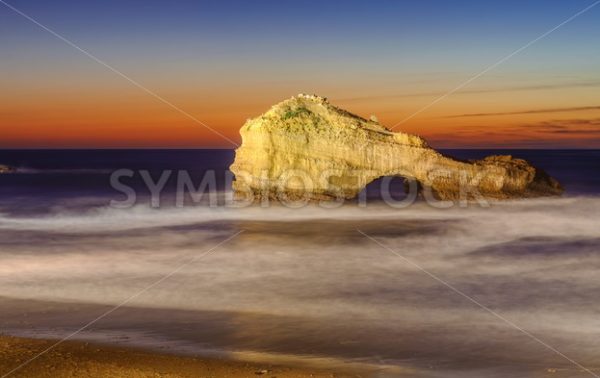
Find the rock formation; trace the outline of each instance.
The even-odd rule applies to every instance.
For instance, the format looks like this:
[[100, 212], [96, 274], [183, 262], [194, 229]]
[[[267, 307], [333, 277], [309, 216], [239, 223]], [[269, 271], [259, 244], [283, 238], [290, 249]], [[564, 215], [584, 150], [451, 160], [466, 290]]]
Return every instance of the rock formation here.
[[240, 195], [252, 195], [256, 197], [307, 197], [311, 199], [342, 198], [353, 198], [370, 182], [382, 176], [400, 176], [418, 183], [419, 189], [428, 190], [439, 199], [471, 199], [478, 196], [500, 199], [557, 195], [562, 194], [562, 188], [554, 179], [525, 161], [507, 156], [492, 156], [476, 161], [461, 161], [443, 155], [433, 149], [420, 137], [400, 132], [392, 132], [378, 123], [375, 117], [367, 120], [331, 105], [325, 98], [302, 94], [281, 102], [259, 117], [248, 120], [241, 129], [242, 144], [236, 151], [235, 161], [230, 168], [236, 177], [233, 188]]
[[0, 174], [8, 173], [12, 173], [16, 170], [13, 168], [5, 165], [1, 165], [0, 163]]

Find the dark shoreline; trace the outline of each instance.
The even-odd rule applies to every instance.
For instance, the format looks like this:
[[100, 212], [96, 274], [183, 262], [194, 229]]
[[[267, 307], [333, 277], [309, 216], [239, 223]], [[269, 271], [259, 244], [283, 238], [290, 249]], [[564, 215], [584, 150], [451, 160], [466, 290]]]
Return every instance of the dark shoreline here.
[[[132, 307], [121, 307], [74, 336], [76, 330], [114, 307], [98, 304], [17, 299], [0, 296], [0, 344], [5, 337], [18, 340], [17, 344], [42, 342], [51, 345], [61, 339], [69, 337], [67, 344], [90, 344], [106, 350], [119, 349], [137, 351], [149, 355], [167, 356], [185, 360], [217, 361], [221, 364], [234, 366], [248, 364], [254, 367], [267, 366], [283, 366], [298, 372], [325, 372], [323, 376], [330, 377], [332, 372], [340, 374], [354, 373], [366, 378], [378, 371], [393, 372], [394, 376], [403, 376], [402, 372], [410, 369], [393, 366], [381, 366], [349, 360], [315, 356], [294, 352], [306, 347], [299, 344], [270, 344], [278, 337], [264, 334], [273, 326], [282, 321], [272, 317], [264, 318], [257, 314], [237, 315], [225, 312], [201, 312], [185, 310]], [[235, 340], [240, 341], [238, 333], [245, 334], [244, 350], [232, 350]], [[277, 377], [302, 377], [311, 375], [281, 375]], [[283, 353], [270, 353], [269, 349], [281, 349]], [[8, 362], [2, 362], [0, 374]], [[185, 323], [191, 328], [182, 327]]]
[[313, 377], [317, 378], [334, 377], [351, 377], [350, 373], [328, 370], [219, 359], [189, 357], [150, 352], [142, 349], [107, 346], [88, 342], [66, 341], [58, 344], [53, 340], [31, 339], [8, 336], [0, 336], [0, 375], [8, 377], [27, 377], [34, 378], [83, 376], [89, 377], [125, 376], [134, 378], [155, 376], [180, 377], [196, 377], [200, 376], [217, 377], [247, 377], [258, 376], [288, 378]]

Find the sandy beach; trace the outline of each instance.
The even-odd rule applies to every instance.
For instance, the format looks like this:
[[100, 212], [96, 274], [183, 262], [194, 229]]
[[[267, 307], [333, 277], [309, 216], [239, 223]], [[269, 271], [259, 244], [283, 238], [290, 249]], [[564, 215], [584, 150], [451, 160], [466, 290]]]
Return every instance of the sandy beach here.
[[307, 377], [351, 377], [350, 373], [322, 370], [224, 360], [187, 357], [155, 353], [129, 348], [118, 348], [82, 342], [64, 342], [17, 370], [11, 371], [53, 345], [57, 341], [19, 338], [8, 336], [0, 336], [0, 374], [4, 377], [160, 377], [273, 377], [284, 378]]

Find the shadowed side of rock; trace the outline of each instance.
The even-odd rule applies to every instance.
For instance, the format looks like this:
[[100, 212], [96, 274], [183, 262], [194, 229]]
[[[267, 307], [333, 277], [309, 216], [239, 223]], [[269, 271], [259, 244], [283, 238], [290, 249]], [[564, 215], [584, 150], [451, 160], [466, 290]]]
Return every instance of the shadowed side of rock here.
[[394, 133], [379, 124], [375, 119], [367, 120], [331, 105], [325, 98], [307, 95], [298, 95], [273, 106], [270, 110], [258, 117], [247, 121], [240, 131], [243, 143], [236, 151], [235, 161], [230, 169], [235, 175], [234, 190], [241, 196], [247, 197], [292, 198], [298, 197], [316, 199], [339, 198], [353, 198], [370, 182], [383, 176], [399, 176], [418, 182], [419, 186], [439, 199], [455, 199], [482, 196], [486, 198], [502, 199], [558, 195], [562, 193], [562, 188], [554, 179], [525, 161], [508, 156], [492, 156], [476, 161], [459, 161], [443, 155], [428, 146], [425, 140], [417, 136], [399, 132]]

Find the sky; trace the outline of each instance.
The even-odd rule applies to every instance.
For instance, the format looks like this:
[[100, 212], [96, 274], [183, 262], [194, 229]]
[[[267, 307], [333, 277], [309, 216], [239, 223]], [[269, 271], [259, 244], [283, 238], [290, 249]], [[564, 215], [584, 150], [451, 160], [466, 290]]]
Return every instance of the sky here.
[[[180, 1], [131, 0], [78, 1], [0, 0], [0, 148], [233, 148], [240, 139], [238, 131], [246, 119], [260, 115], [272, 105], [301, 92], [326, 96], [332, 104], [365, 117], [375, 115], [384, 126], [425, 137], [434, 148], [600, 148], [600, 3], [525, 48], [530, 43], [590, 5], [596, 0], [446, 1], [442, 0], [354, 1]], [[45, 26], [105, 64], [100, 63], [47, 31]], [[38, 25], [4, 4], [7, 3], [43, 26]]]

